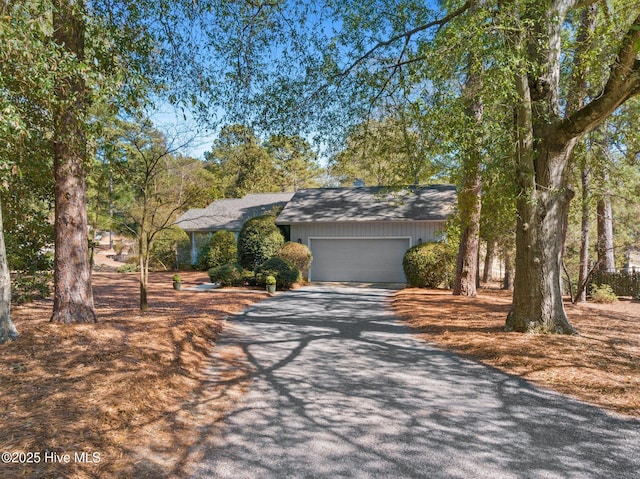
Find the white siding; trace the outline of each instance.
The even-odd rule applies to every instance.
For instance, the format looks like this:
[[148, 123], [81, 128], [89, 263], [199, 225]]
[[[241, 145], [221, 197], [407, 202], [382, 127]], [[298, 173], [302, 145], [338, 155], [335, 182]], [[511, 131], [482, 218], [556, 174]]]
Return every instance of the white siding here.
[[309, 238], [319, 238], [323, 237], [330, 238], [365, 238], [406, 237], [411, 238], [411, 245], [426, 242], [438, 241], [441, 237], [440, 233], [444, 227], [444, 221], [370, 222], [354, 222], [326, 223], [309, 223], [291, 224], [291, 241], [298, 241], [309, 246]]

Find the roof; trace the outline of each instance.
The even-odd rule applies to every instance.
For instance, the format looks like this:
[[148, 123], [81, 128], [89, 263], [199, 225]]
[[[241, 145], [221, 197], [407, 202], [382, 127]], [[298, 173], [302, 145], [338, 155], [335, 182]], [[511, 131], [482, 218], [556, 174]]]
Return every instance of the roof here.
[[207, 232], [221, 230], [239, 231], [247, 219], [267, 213], [275, 207], [284, 207], [292, 197], [294, 193], [267, 193], [263, 194], [249, 194], [241, 198], [226, 199], [216, 200], [205, 208], [190, 209], [176, 220], [175, 224], [186, 231], [193, 232]]
[[455, 185], [431, 185], [418, 187], [379, 187], [307, 189], [298, 191], [277, 218], [276, 223], [283, 224], [310, 222], [383, 221], [444, 221], [453, 213], [457, 198]]

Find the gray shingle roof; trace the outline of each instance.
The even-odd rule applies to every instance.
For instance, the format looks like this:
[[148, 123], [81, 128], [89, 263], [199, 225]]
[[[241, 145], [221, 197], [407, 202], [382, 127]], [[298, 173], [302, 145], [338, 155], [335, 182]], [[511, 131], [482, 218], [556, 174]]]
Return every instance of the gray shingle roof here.
[[385, 187], [337, 188], [307, 189], [298, 191], [277, 218], [276, 223], [281, 224], [308, 222], [380, 221], [399, 221], [444, 220], [452, 213], [456, 204], [456, 188], [452, 185], [428, 185], [430, 186], [397, 188]]
[[238, 232], [247, 219], [266, 213], [277, 206], [284, 207], [292, 197], [294, 193], [267, 193], [265, 194], [249, 194], [241, 198], [216, 200], [205, 208], [193, 209], [189, 210], [177, 219], [175, 224], [188, 232], [206, 232], [224, 229]]

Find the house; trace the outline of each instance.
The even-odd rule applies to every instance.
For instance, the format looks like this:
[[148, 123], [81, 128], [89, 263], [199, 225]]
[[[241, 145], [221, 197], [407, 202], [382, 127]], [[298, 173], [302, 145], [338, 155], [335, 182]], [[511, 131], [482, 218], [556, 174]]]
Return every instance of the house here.
[[262, 215], [275, 209], [284, 207], [292, 197], [294, 193], [268, 193], [264, 194], [248, 194], [242, 198], [224, 199], [215, 201], [205, 208], [191, 209], [186, 212], [176, 220], [175, 224], [183, 229], [190, 237], [190, 247], [189, 258], [192, 265], [196, 263], [199, 249], [207, 243], [210, 237], [215, 231], [222, 230], [232, 231], [237, 235], [245, 221], [253, 217]]
[[449, 185], [433, 185], [421, 187], [398, 188], [380, 187], [328, 188], [299, 190], [287, 204], [276, 220], [277, 225], [289, 225], [291, 240], [306, 244], [314, 255], [309, 275], [309, 281], [398, 282], [406, 282], [402, 265], [403, 256], [407, 249], [418, 243], [437, 241], [441, 238], [445, 222], [454, 211], [457, 196], [455, 186]]
[[630, 274], [640, 272], [640, 250], [631, 248], [626, 251], [625, 257], [625, 264], [621, 272]]

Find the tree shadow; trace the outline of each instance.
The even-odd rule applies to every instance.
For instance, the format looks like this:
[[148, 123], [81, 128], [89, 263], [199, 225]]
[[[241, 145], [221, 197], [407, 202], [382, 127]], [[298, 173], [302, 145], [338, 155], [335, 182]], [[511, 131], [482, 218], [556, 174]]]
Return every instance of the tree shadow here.
[[[640, 468], [637, 446], [640, 441], [640, 422], [611, 416], [601, 410], [537, 388], [516, 377], [504, 374], [416, 340], [385, 308], [386, 293], [374, 290], [337, 294], [321, 289], [301, 289], [262, 303], [234, 320], [233, 333], [217, 346], [212, 379], [203, 385], [198, 405], [214, 402], [240, 385], [252, 383], [246, 397], [223, 416], [203, 424], [196, 440], [172, 473], [176, 477], [242, 477], [312, 477], [317, 478], [354, 477], [445, 477], [632, 477]], [[230, 366], [223, 361], [226, 348], [240, 348], [242, 360]], [[240, 365], [243, 373], [230, 378], [224, 373]], [[216, 397], [207, 398], [206, 391], [216, 391]]]

